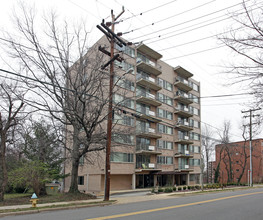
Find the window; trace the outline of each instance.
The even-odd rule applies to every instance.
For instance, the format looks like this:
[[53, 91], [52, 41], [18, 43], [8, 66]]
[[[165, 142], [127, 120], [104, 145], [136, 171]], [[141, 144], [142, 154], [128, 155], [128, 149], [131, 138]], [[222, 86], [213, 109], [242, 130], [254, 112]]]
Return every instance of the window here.
[[79, 160], [79, 165], [82, 166], [84, 165], [84, 156], [81, 156]]
[[172, 98], [160, 93], [157, 93], [157, 98], [160, 102], [170, 105], [172, 105], [173, 101], [173, 99]]
[[170, 119], [168, 120], [173, 120], [173, 113], [159, 108], [157, 110], [157, 116], [163, 118]]
[[195, 115], [200, 116], [200, 110], [194, 107], [190, 106], [189, 105], [190, 112], [194, 114]]
[[200, 141], [200, 134], [193, 132], [189, 132], [190, 138], [192, 140]]
[[142, 61], [150, 65], [155, 66], [156, 66], [155, 62], [151, 61], [149, 58], [142, 54], [138, 52], [137, 53], [137, 60], [135, 61], [140, 62]]
[[78, 176], [78, 185], [84, 185], [84, 176]]
[[149, 115], [150, 107], [150, 106], [140, 103], [136, 103], [136, 111], [137, 111], [143, 114], [148, 115]]
[[150, 146], [150, 139], [138, 137], [136, 139], [136, 149], [139, 150], [144, 149], [148, 149], [148, 146]]
[[111, 152], [111, 153], [111, 162], [127, 162], [131, 163], [134, 162], [134, 155], [130, 153], [113, 152]]
[[173, 134], [173, 128], [165, 125], [159, 124], [157, 124], [158, 132], [168, 134]]
[[140, 86], [137, 86], [136, 89], [136, 96], [140, 96], [149, 97], [155, 99], [155, 96], [154, 95], [150, 93], [150, 90]]
[[132, 82], [126, 79], [121, 79], [120, 77], [114, 76], [114, 84], [115, 84], [121, 87], [122, 88], [132, 91], [136, 90], [135, 89], [134, 84], [134, 82]]
[[198, 146], [190, 145], [190, 152], [195, 153], [200, 153], [200, 146]]
[[200, 128], [200, 122], [192, 119], [190, 119], [189, 122], [190, 122], [190, 126], [196, 128]]
[[236, 151], [236, 155], [239, 155], [238, 151], [237, 153]]
[[173, 164], [173, 157], [165, 156], [157, 156], [157, 163], [160, 164], [165, 164], [169, 165]]
[[239, 169], [236, 169], [236, 172], [239, 172]]
[[157, 140], [157, 148], [165, 149], [169, 149], [169, 150], [173, 149], [173, 142], [166, 141], [162, 140]]
[[193, 102], [198, 103], [199, 103], [199, 98], [196, 96], [192, 94], [189, 94], [189, 97]]
[[134, 109], [134, 100], [130, 99], [118, 94], [114, 94], [113, 97], [113, 101], [115, 104], [123, 106], [129, 108]]
[[114, 114], [114, 118], [113, 123], [124, 125], [130, 126], [134, 126], [134, 119], [135, 118], [124, 115], [122, 115]]
[[236, 161], [236, 164], [239, 164], [239, 161]]
[[192, 90], [199, 92], [199, 85], [198, 85], [193, 82], [189, 81], [189, 85], [194, 89]]
[[141, 132], [149, 132], [150, 124], [149, 122], [136, 120], [136, 131]]
[[134, 74], [134, 66], [133, 65], [128, 63], [124, 61], [120, 62], [116, 60], [114, 62], [115, 65], [121, 68], [125, 71], [127, 71], [131, 69], [132, 71], [129, 73]]
[[190, 181], [195, 181], [195, 174], [190, 174]]
[[114, 133], [112, 136], [114, 142], [119, 143], [133, 145], [134, 143], [134, 137], [133, 135], [125, 134], [120, 134]]
[[173, 91], [173, 87], [172, 84], [162, 79], [158, 78], [158, 85], [162, 86], [161, 87], [170, 91]]
[[190, 166], [200, 166], [200, 159], [189, 159], [189, 162]]

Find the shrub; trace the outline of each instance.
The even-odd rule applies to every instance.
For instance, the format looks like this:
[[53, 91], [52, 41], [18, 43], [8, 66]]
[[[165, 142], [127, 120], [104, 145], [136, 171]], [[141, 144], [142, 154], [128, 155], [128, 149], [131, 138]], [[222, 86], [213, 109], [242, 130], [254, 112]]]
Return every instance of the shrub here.
[[183, 190], [186, 190], [187, 186], [183, 186]]
[[169, 188], [165, 188], [164, 191], [164, 192], [169, 193], [173, 191], [173, 188], [167, 187]]
[[155, 193], [155, 188], [152, 188], [151, 191], [151, 193]]
[[158, 191], [159, 192], [164, 192], [164, 189], [163, 188], [159, 188]]
[[197, 185], [196, 184], [195, 189], [199, 190], [201, 188], [199, 187], [201, 186]]
[[191, 186], [187, 186], [187, 189], [190, 190], [191, 190]]
[[180, 187], [178, 187], [178, 191], [181, 191], [183, 189]]
[[173, 189], [173, 191], [177, 191], [177, 187], [174, 186]]

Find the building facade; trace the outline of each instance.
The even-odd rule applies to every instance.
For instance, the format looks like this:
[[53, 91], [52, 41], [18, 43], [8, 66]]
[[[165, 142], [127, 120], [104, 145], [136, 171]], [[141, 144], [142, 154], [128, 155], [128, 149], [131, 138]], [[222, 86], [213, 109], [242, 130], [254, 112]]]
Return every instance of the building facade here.
[[[115, 49], [115, 53], [120, 53], [123, 58], [123, 62], [115, 61], [114, 81], [115, 87], [113, 98], [114, 108], [114, 128], [112, 137], [111, 160], [111, 190], [118, 190], [153, 187], [157, 186], [191, 185], [200, 184], [200, 157], [201, 147], [200, 136], [201, 132], [200, 123], [200, 83], [193, 79], [193, 74], [188, 71], [181, 66], [173, 67], [162, 61], [162, 55], [144, 44], [140, 45], [120, 48], [116, 44]], [[101, 151], [100, 160], [89, 165], [84, 157], [79, 170], [79, 189], [88, 192], [98, 192], [104, 190], [105, 157], [105, 153]], [[96, 46], [101, 45], [109, 45], [108, 40], [104, 37], [97, 42]], [[65, 179], [65, 191], [69, 186], [69, 178]], [[69, 170], [66, 165], [66, 170]]]
[[[249, 141], [241, 141], [239, 142], [235, 142], [227, 144], [222, 144], [216, 145], [216, 164], [215, 179], [217, 179], [217, 182], [224, 183], [231, 182], [238, 183], [236, 182], [244, 183], [248, 183], [248, 180], [250, 172], [250, 152]], [[252, 165], [253, 173], [252, 175], [253, 179], [253, 183], [263, 183], [263, 139], [256, 139], [252, 141]]]

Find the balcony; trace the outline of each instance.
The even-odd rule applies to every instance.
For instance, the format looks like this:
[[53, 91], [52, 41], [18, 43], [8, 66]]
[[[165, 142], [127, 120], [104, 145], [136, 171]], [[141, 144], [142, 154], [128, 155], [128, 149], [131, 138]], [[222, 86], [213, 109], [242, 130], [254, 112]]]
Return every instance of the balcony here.
[[136, 146], [136, 154], [153, 154], [158, 155], [163, 153], [159, 151], [158, 151], [157, 147], [152, 145], [147, 146], [147, 145], [145, 146]]
[[191, 153], [187, 150], [178, 150], [178, 152], [176, 152], [174, 156], [177, 158], [181, 157], [182, 158], [193, 158], [193, 154], [189, 154]]
[[136, 129], [136, 136], [141, 137], [153, 138], [157, 139], [162, 137], [163, 136], [159, 133], [157, 133], [155, 129], [151, 128], [148, 128], [144, 129]]
[[136, 77], [136, 82], [137, 84], [142, 86], [153, 90], [158, 91], [162, 89], [162, 87], [157, 84], [155, 79], [151, 77], [149, 77], [143, 76], [138, 74]]
[[184, 106], [182, 107], [178, 107], [176, 108], [174, 113], [179, 115], [180, 116], [185, 117], [189, 118], [187, 117], [192, 117], [193, 115], [193, 114], [188, 107]]
[[142, 112], [139, 112], [142, 114], [138, 114], [142, 120], [143, 119], [149, 120], [155, 122], [161, 122], [162, 120], [158, 118], [156, 118], [156, 113], [153, 111], [146, 111]]
[[149, 105], [156, 106], [160, 106], [162, 103], [157, 100], [156, 99], [155, 95], [154, 95], [150, 93], [146, 92], [144, 93], [140, 93], [139, 97], [137, 97], [136, 101], [142, 103]]
[[186, 164], [187, 165], [179, 164], [177, 170], [184, 171], [193, 171], [193, 168]]
[[156, 163], [139, 162], [138, 162], [136, 162], [136, 172], [147, 171], [158, 171], [162, 169], [158, 168]]
[[137, 58], [137, 68], [142, 69], [142, 70], [147, 72], [156, 76], [160, 75], [162, 73], [161, 69], [162, 68], [153, 62], [145, 62], [139, 58]]
[[190, 98], [189, 100], [189, 95], [186, 93], [179, 91], [177, 91], [174, 97], [174, 99], [181, 103], [188, 105], [189, 104], [193, 103], [193, 102]]
[[189, 141], [189, 136], [185, 135], [180, 135], [176, 138], [178, 138], [175, 142], [175, 143], [182, 144], [193, 144], [193, 143], [190, 139]]
[[188, 121], [183, 120], [179, 120], [175, 126], [177, 128], [181, 130], [188, 131], [193, 130], [192, 126], [191, 128]]
[[175, 86], [184, 91], [188, 92], [192, 90], [192, 88], [189, 84], [188, 80], [187, 80], [183, 78], [178, 76], [178, 77], [175, 78], [175, 81], [174, 86]]
[[162, 55], [152, 49], [144, 44], [139, 44], [141, 45], [138, 45], [137, 49], [139, 52], [143, 52], [142, 53], [147, 55], [155, 59], [156, 60], [160, 59], [161, 57], [162, 59]]
[[187, 79], [193, 76], [194, 75], [182, 67], [180, 66], [178, 66], [174, 68], [174, 71], [180, 76]]

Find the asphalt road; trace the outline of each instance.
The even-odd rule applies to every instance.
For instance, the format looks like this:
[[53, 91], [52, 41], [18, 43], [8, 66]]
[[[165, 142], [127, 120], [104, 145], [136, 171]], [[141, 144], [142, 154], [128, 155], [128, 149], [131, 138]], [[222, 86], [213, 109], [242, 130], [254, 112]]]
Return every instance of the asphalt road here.
[[88, 220], [95, 219], [99, 220], [108, 219], [115, 219], [136, 220], [140, 219], [145, 220], [158, 220], [162, 219], [169, 220], [249, 220], [247, 219], [259, 220], [263, 220], [263, 189], [250, 189], [231, 192], [210, 193], [204, 194], [200, 194], [182, 197], [171, 197], [170, 199], [156, 200], [151, 200], [144, 202], [140, 202], [125, 204], [119, 204], [102, 207], [94, 207], [60, 211], [44, 212], [36, 214], [12, 216], [1, 218], [1, 220], [49, 220]]

